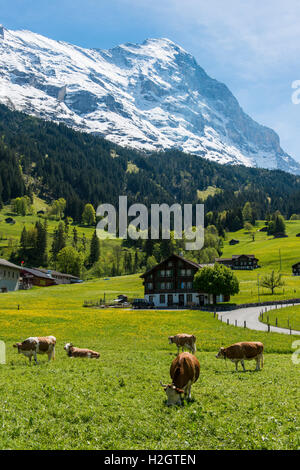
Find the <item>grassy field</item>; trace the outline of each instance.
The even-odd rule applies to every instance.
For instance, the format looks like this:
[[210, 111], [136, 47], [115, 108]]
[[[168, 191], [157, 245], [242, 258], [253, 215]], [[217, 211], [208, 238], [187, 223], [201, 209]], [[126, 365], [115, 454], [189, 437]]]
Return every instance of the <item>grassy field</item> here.
[[[222, 257], [229, 257], [235, 254], [254, 254], [259, 260], [260, 268], [253, 271], [234, 271], [240, 282], [240, 293], [231, 298], [231, 302], [239, 303], [287, 299], [296, 298], [300, 298], [300, 277], [293, 276], [291, 266], [298, 261], [300, 261], [300, 238], [295, 235], [300, 232], [300, 221], [286, 221], [286, 225], [288, 238], [275, 239], [264, 232], [259, 232], [258, 229], [264, 226], [264, 222], [259, 222], [255, 228], [255, 241], [253, 242], [249, 234], [244, 229], [237, 232], [227, 234], [224, 246]], [[258, 292], [258, 276], [260, 281], [264, 275], [273, 271], [282, 273], [285, 286], [276, 289], [274, 296], [271, 295], [270, 290], [260, 287]], [[236, 245], [230, 246], [229, 241], [233, 238], [237, 239], [241, 242]]]
[[[8, 259], [12, 250], [17, 248], [19, 243], [21, 234], [24, 227], [28, 229], [34, 226], [37, 221], [44, 223], [44, 218], [34, 215], [19, 216], [12, 213], [11, 212], [10, 206], [5, 206], [0, 212], [0, 257]], [[71, 245], [73, 237], [73, 230], [75, 226], [78, 234], [78, 246], [80, 246], [83, 235], [84, 235], [89, 243], [94, 233], [95, 228], [77, 224], [69, 226], [69, 230], [67, 240], [67, 245]], [[121, 240], [115, 239], [117, 240], [101, 240], [101, 257], [106, 258], [113, 252], [113, 247], [120, 244]], [[48, 252], [50, 257], [50, 251], [53, 239], [53, 234], [60, 221], [47, 219], [48, 231]], [[44, 210], [47, 208], [47, 204], [42, 200], [36, 197], [34, 199], [34, 207], [35, 211]], [[8, 224], [4, 221], [8, 217], [12, 217], [16, 222], [14, 225]], [[88, 253], [89, 248], [88, 246], [87, 251]]]
[[[104, 291], [108, 300], [123, 292], [133, 297], [142, 295], [142, 286], [137, 276], [127, 276], [108, 280], [90, 281], [80, 285], [54, 287], [1, 295], [0, 323], [1, 339], [7, 344], [7, 364], [0, 366], [0, 387], [2, 398], [0, 406], [0, 449], [7, 449], [222, 449], [300, 449], [299, 404], [299, 366], [291, 361], [292, 343], [297, 338], [284, 335], [261, 333], [225, 325], [213, 318], [213, 314], [196, 311], [136, 311], [116, 309], [90, 309], [81, 307], [85, 299], [103, 297]], [[197, 337], [197, 353], [201, 366], [200, 380], [192, 387], [193, 401], [183, 407], [168, 408], [165, 404], [165, 395], [158, 381], [169, 382], [169, 365], [175, 356], [175, 348], [168, 345], [167, 336], [180, 332], [193, 332]], [[260, 372], [254, 372], [255, 363], [247, 363], [247, 373], [235, 372], [233, 363], [215, 360], [215, 354], [221, 345], [227, 345], [239, 340], [262, 340], [265, 345], [265, 368]], [[45, 357], [39, 356], [40, 365], [29, 365], [28, 360], [17, 353], [11, 344], [30, 335], [42, 335], [51, 334], [57, 337], [56, 360], [47, 365]], [[69, 359], [63, 350], [64, 343], [71, 341], [78, 347], [88, 347], [101, 351], [100, 361]]]
[[[269, 311], [266, 315], [264, 315], [263, 321], [264, 323], [284, 328], [291, 328], [295, 330], [300, 330], [300, 306], [296, 306], [279, 309], [273, 311]], [[276, 323], [276, 318], [277, 320], [277, 326]]]

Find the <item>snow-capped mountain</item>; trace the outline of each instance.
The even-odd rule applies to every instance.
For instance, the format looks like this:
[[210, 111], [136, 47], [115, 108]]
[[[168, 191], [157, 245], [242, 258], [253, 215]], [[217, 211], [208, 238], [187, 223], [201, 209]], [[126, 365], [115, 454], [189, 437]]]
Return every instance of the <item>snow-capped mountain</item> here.
[[234, 96], [225, 85], [209, 77], [192, 56], [168, 39], [149, 39], [141, 44], [125, 44], [109, 50], [86, 49], [60, 41], [56, 41], [28, 31], [12, 31], [0, 26], [0, 102], [18, 110], [49, 120], [60, 122], [79, 130], [100, 134], [109, 140], [123, 146], [128, 146], [147, 151], [174, 148], [205, 157], [220, 163], [282, 169], [300, 175], [300, 165], [281, 149], [278, 135], [272, 130], [257, 123], [244, 113]]

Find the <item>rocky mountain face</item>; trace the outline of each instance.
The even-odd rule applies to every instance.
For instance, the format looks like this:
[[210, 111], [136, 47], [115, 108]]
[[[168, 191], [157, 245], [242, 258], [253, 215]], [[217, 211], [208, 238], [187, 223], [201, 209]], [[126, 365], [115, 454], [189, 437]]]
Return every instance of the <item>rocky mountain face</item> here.
[[209, 77], [192, 56], [168, 39], [149, 39], [141, 44], [125, 44], [109, 50], [86, 49], [63, 42], [53, 40], [28, 31], [12, 31], [0, 26], [0, 102], [14, 109], [49, 120], [64, 123], [72, 128], [100, 135], [117, 144], [147, 151], [175, 148], [225, 164], [242, 164], [248, 166], [279, 169], [300, 175], [300, 165], [281, 149], [278, 135], [272, 130], [257, 123], [244, 113], [236, 99], [225, 85]]

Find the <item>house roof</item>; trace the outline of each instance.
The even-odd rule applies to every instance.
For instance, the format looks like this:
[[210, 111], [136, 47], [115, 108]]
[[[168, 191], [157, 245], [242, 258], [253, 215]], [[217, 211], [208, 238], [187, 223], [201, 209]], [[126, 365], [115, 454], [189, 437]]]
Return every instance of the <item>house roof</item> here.
[[215, 258], [215, 260], [216, 262], [221, 261], [231, 261], [235, 259], [237, 259], [241, 257], [245, 257], [253, 259], [257, 259], [254, 254], [247, 255], [249, 254], [242, 254], [238, 255], [232, 255], [232, 257], [230, 258]]
[[43, 273], [50, 274], [50, 271], [52, 276], [57, 276], [74, 279], [79, 279], [79, 278], [70, 274], [58, 272], [59, 271], [51, 270], [52, 269], [48, 270], [43, 268], [35, 268], [39, 271]]
[[186, 259], [185, 258], [181, 256], [176, 254], [173, 254], [171, 255], [165, 259], [149, 270], [144, 273], [140, 276], [142, 278], [146, 276], [170, 259], [175, 257], [176, 258], [188, 264], [193, 267], [198, 269], [202, 267], [204, 267], [204, 265], [201, 265], [193, 261]]
[[1, 259], [0, 257], [0, 266], [2, 266], [12, 268], [19, 270], [23, 269], [22, 268], [4, 259]]
[[40, 271], [40, 270], [34, 268], [30, 268], [24, 267], [22, 269], [23, 272], [33, 275], [35, 277], [41, 278], [44, 279], [50, 279], [54, 280], [54, 278], [50, 275]]
[[232, 261], [232, 258], [215, 258], [215, 262], [224, 261], [229, 261], [227, 262]]

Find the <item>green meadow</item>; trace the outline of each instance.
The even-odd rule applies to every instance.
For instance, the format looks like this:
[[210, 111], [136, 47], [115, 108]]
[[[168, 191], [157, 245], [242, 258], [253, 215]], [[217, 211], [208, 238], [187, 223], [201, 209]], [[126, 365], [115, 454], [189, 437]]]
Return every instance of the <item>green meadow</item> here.
[[[0, 366], [0, 449], [173, 449], [300, 449], [299, 400], [299, 365], [292, 362], [293, 342], [298, 338], [285, 335], [257, 332], [226, 325], [213, 318], [213, 314], [199, 311], [139, 311], [109, 308], [105, 309], [83, 308], [83, 300], [102, 297], [105, 291], [107, 299], [112, 299], [121, 292], [133, 297], [142, 295], [142, 285], [137, 275], [91, 281], [78, 285], [36, 288], [31, 291], [3, 294], [0, 299], [0, 339], [6, 342], [8, 363]], [[194, 333], [197, 337], [197, 353], [201, 366], [200, 380], [192, 387], [193, 400], [182, 407], [167, 407], [164, 392], [158, 381], [169, 382], [169, 366], [175, 355], [175, 346], [168, 345], [168, 336], [179, 332]], [[265, 365], [262, 371], [254, 372], [255, 362], [246, 362], [247, 372], [235, 372], [235, 364], [215, 359], [218, 347], [242, 340], [259, 340], [265, 343]], [[48, 364], [46, 356], [39, 356], [39, 365], [31, 364], [11, 346], [30, 335], [47, 335], [57, 336], [56, 360]], [[100, 360], [69, 359], [63, 349], [64, 343], [71, 341], [78, 347], [87, 347], [100, 351]]]
[[[231, 298], [231, 302], [240, 303], [300, 298], [300, 277], [292, 275], [292, 265], [300, 260], [300, 237], [295, 236], [300, 232], [300, 221], [286, 221], [286, 229], [288, 237], [275, 239], [273, 236], [268, 236], [266, 232], [257, 231], [265, 225], [261, 220], [255, 227], [255, 241], [252, 241], [251, 235], [243, 229], [233, 233], [227, 233], [224, 245], [222, 257], [230, 257], [236, 254], [254, 254], [259, 260], [260, 268], [252, 271], [234, 271], [240, 282], [240, 292]], [[285, 283], [283, 287], [276, 288], [274, 295], [267, 289], [259, 285], [264, 275], [271, 273], [273, 271], [282, 273], [282, 278]], [[233, 238], [240, 241], [237, 245], [230, 246], [229, 241]]]
[[[0, 210], [0, 257], [8, 259], [13, 249], [18, 247], [22, 231], [25, 226], [27, 230], [34, 226], [38, 220], [44, 223], [44, 218], [36, 214], [23, 216], [12, 213], [10, 206], [4, 206], [4, 208]], [[78, 225], [70, 225], [67, 240], [67, 245], [71, 244], [73, 236], [73, 230], [76, 226], [79, 242], [79, 246], [84, 235], [89, 243], [95, 230], [95, 227], [86, 226], [77, 224]], [[122, 243], [118, 240], [108, 240], [101, 241], [101, 255], [104, 259], [112, 252], [114, 245]], [[53, 234], [60, 221], [47, 218], [48, 246], [48, 254], [50, 251], [53, 239]], [[33, 205], [35, 212], [42, 210], [46, 210], [48, 206], [43, 200], [35, 196]], [[5, 222], [6, 217], [12, 217], [16, 223], [12, 225]]]
[[[293, 307], [281, 308], [271, 311], [264, 315], [263, 321], [264, 323], [284, 328], [291, 328], [295, 330], [300, 330], [300, 305], [296, 305]], [[277, 323], [276, 321], [277, 318]]]

